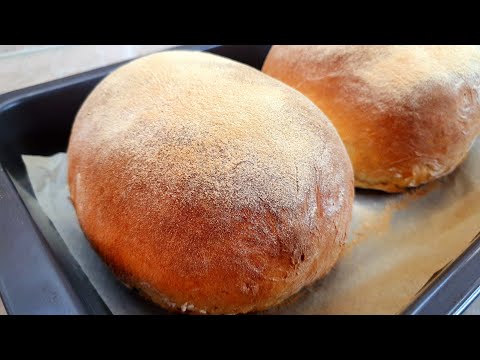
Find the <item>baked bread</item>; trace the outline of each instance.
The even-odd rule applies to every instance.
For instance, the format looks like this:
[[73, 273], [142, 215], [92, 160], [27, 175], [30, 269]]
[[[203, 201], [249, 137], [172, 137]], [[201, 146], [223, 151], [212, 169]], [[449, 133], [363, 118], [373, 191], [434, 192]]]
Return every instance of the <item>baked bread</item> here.
[[279, 303], [328, 272], [336, 262], [345, 240], [351, 218], [354, 188], [352, 167], [343, 144], [334, 127], [312, 102], [295, 90], [249, 66], [213, 54], [185, 51], [167, 51], [138, 59], [118, 69], [104, 79], [87, 98], [76, 116], [68, 147], [68, 180], [71, 197], [82, 228], [93, 246], [123, 282], [139, 290], [144, 296], [170, 310], [198, 313], [231, 314], [262, 310]]
[[378, 46], [279, 45], [272, 47], [261, 70], [298, 90], [311, 99], [328, 117], [336, 127], [346, 147], [354, 167], [356, 186], [393, 192], [397, 192], [426, 183], [452, 172], [463, 160], [480, 130], [480, 50], [478, 46]]

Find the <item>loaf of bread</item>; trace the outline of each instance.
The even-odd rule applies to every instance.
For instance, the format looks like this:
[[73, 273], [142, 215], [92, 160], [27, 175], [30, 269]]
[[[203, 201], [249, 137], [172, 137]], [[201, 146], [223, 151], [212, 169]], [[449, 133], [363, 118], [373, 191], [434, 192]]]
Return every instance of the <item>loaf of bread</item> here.
[[217, 314], [234, 314], [261, 310], [276, 305], [327, 273], [334, 265], [344, 244], [351, 219], [354, 188], [353, 170], [345, 148], [333, 125], [313, 103], [297, 91], [251, 67], [216, 55], [186, 51], [168, 51], [144, 57], [121, 67], [102, 80], [84, 102], [75, 119], [68, 147], [68, 182], [72, 201], [82, 228], [93, 246], [123, 282], [139, 290], [145, 297], [172, 311]]
[[393, 192], [399, 192], [428, 182], [450, 173], [462, 162], [480, 131], [480, 50], [478, 46], [378, 46], [278, 45], [271, 48], [263, 67], [263, 71], [298, 90], [311, 99], [328, 117], [336, 127], [346, 147], [354, 167], [356, 186]]

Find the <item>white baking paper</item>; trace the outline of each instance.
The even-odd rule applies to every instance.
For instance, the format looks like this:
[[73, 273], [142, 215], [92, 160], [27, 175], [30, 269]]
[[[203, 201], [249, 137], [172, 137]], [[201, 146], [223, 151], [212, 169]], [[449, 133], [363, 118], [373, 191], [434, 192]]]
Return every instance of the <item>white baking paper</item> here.
[[[394, 195], [378, 192], [357, 190], [348, 245], [334, 269], [323, 279], [294, 296], [284, 304], [265, 313], [272, 314], [399, 314], [413, 299], [434, 273], [459, 256], [480, 230], [480, 140], [474, 144], [467, 159], [454, 173], [437, 181], [404, 194]], [[73, 206], [70, 201], [66, 179], [66, 154], [59, 153], [49, 157], [24, 155], [23, 159], [36, 197], [41, 207], [57, 229], [70, 251], [107, 305], [114, 314], [136, 314], [159, 313], [160, 309], [142, 300], [116, 280], [112, 273], [90, 246], [78, 223]]]

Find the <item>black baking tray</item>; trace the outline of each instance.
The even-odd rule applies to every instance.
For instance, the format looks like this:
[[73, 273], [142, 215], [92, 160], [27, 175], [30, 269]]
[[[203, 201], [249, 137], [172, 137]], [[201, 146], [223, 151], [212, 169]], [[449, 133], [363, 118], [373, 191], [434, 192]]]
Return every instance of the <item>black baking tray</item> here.
[[[98, 82], [113, 70], [126, 62], [116, 64], [73, 76], [12, 92], [0, 96], [0, 294], [8, 314], [110, 314], [109, 310], [67, 249], [63, 241], [48, 218], [42, 211], [34, 196], [21, 158], [21, 154], [49, 155], [66, 150], [71, 127], [77, 111], [86, 97]], [[465, 310], [480, 292], [480, 241], [478, 235], [466, 251], [457, 259], [433, 277], [403, 313], [408, 314], [458, 314]], [[200, 45], [179, 47], [179, 48], [211, 52], [228, 57], [260, 69], [271, 45]]]

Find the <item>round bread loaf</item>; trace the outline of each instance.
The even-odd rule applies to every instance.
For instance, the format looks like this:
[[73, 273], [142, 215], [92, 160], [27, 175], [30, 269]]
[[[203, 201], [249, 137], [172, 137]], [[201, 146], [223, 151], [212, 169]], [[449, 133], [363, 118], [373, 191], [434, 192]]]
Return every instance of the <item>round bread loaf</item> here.
[[293, 46], [279, 45], [272, 48], [263, 66], [263, 71], [298, 90], [311, 99], [330, 119], [338, 131], [346, 147], [353, 164], [356, 186], [393, 192], [397, 192], [426, 183], [452, 172], [463, 160], [480, 130], [480, 50], [478, 46], [339, 46], [317, 45]]
[[334, 127], [313, 103], [297, 91], [249, 66], [213, 54], [185, 51], [168, 51], [144, 57], [119, 68], [103, 80], [86, 99], [75, 119], [68, 148], [68, 180], [71, 197], [82, 228], [93, 246], [123, 282], [137, 289], [146, 297], [170, 310], [199, 313], [230, 314], [262, 310], [279, 303], [328, 272], [335, 263], [344, 244], [351, 217], [354, 188], [352, 167], [343, 144]]

